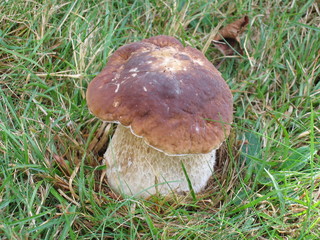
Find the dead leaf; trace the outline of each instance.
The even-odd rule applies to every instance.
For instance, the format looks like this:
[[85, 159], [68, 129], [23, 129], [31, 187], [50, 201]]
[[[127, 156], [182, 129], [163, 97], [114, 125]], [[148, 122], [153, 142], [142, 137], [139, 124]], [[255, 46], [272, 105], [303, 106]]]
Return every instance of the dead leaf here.
[[249, 22], [249, 20], [248, 16], [244, 16], [243, 18], [239, 19], [234, 22], [229, 24], [221, 29], [218, 33], [214, 38], [212, 42], [224, 55], [228, 56], [233, 55], [238, 52], [242, 55], [243, 52], [240, 46], [240, 36], [244, 31]]

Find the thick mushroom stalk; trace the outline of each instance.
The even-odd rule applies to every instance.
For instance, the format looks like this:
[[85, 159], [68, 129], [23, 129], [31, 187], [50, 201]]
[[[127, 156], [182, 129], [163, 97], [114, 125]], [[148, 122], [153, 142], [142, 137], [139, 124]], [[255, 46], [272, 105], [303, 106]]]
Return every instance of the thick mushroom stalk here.
[[[111, 188], [117, 192], [129, 196], [133, 195], [145, 198], [155, 194], [166, 195], [172, 191], [179, 194], [189, 192], [188, 177], [195, 192], [200, 192], [206, 185], [208, 180], [212, 174], [215, 161], [215, 154], [216, 150], [206, 154], [176, 155], [168, 155], [153, 148], [146, 144], [144, 140], [132, 134], [129, 128], [119, 125], [116, 130], [108, 149], [104, 156], [108, 167], [107, 170], [108, 182]], [[182, 163], [184, 165], [187, 175], [183, 172]]]
[[120, 123], [105, 155], [107, 166], [107, 175], [110, 185], [115, 191], [127, 194], [146, 196], [158, 192], [165, 195], [171, 191], [181, 192], [188, 191], [188, 185], [182, 167], [184, 165], [195, 192], [201, 191], [213, 170], [215, 158], [214, 150], [218, 148], [228, 135], [230, 131], [230, 124], [232, 120], [232, 93], [221, 75], [199, 50], [189, 47], [185, 47], [175, 38], [167, 36], [157, 36], [139, 42], [128, 44], [116, 50], [110, 58], [106, 67], [93, 80], [89, 85], [87, 92], [87, 101], [89, 108], [94, 115], [105, 121]]

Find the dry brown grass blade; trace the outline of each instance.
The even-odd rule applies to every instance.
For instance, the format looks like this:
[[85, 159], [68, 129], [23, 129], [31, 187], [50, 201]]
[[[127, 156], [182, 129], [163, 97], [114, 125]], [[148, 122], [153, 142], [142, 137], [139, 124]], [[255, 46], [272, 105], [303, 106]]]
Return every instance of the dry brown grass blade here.
[[106, 122], [104, 122], [97, 130], [92, 140], [89, 145], [88, 150], [89, 152], [93, 152], [96, 154], [97, 154], [102, 157], [105, 151], [110, 137], [112, 133], [111, 131], [111, 127], [112, 125]]
[[57, 164], [60, 170], [63, 172], [65, 176], [69, 176], [71, 175], [71, 171], [70, 168], [66, 162], [61, 156], [54, 154], [53, 156], [54, 160]]
[[238, 52], [242, 55], [242, 50], [240, 47], [240, 36], [244, 31], [249, 22], [249, 20], [248, 16], [244, 16], [244, 17], [233, 22], [222, 28], [214, 38], [212, 42], [223, 54], [228, 56], [232, 55], [236, 52]]

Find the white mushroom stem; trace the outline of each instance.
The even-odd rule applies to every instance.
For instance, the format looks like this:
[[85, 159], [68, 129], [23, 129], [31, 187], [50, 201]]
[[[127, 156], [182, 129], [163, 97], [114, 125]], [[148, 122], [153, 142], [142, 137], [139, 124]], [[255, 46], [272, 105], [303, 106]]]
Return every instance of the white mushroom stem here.
[[104, 156], [107, 166], [107, 176], [110, 187], [119, 194], [139, 196], [145, 198], [151, 195], [157, 194], [166, 195], [173, 191], [177, 193], [189, 192], [190, 190], [187, 179], [182, 167], [182, 162], [184, 166], [193, 188], [194, 192], [200, 192], [206, 185], [209, 178], [212, 174], [215, 161], [216, 149], [207, 154], [197, 154], [176, 156], [169, 156], [147, 145], [142, 138], [133, 135], [129, 129], [119, 125]]

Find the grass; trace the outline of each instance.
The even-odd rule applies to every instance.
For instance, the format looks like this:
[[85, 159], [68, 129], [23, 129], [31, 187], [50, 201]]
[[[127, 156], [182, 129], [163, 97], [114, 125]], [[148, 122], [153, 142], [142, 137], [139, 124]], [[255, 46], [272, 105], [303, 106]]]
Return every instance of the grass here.
[[[0, 239], [203, 239], [320, 239], [320, 233], [320, 66], [320, 9], [315, 1], [260, 1], [256, 0], [218, 1], [157, 0], [109, 1], [94, 0], [86, 1], [16, 1], [8, 0], [0, 2], [0, 235]], [[205, 190], [201, 194], [170, 199], [158, 197], [146, 200], [131, 198], [121, 199], [109, 190], [103, 174], [102, 154], [115, 126], [102, 123], [91, 115], [86, 107], [85, 92], [88, 84], [107, 62], [111, 53], [123, 44], [160, 34], [168, 34], [176, 37], [184, 43], [202, 50], [215, 65], [225, 58], [210, 43], [210, 38], [220, 27], [245, 15], [249, 15], [250, 23], [241, 40], [245, 55], [225, 59], [219, 69], [234, 93], [234, 125], [231, 135], [219, 152], [219, 160], [213, 177]]]

